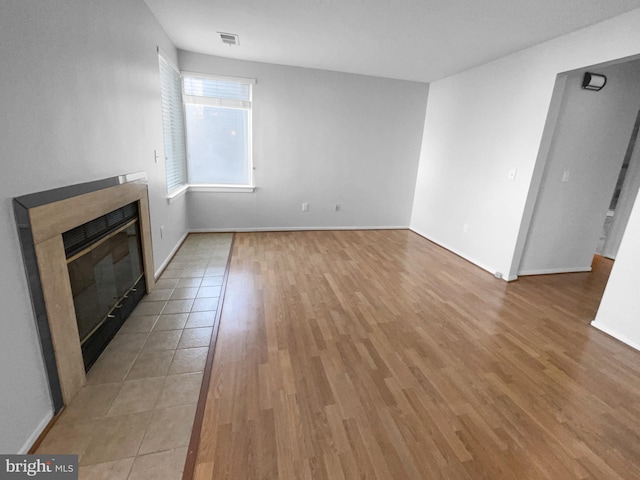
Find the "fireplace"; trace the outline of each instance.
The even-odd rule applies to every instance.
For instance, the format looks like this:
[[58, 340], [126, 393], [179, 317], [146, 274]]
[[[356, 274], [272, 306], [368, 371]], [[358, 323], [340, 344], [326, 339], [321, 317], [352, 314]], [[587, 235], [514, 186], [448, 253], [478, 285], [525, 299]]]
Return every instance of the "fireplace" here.
[[14, 198], [14, 209], [37, 328], [55, 413], [68, 404], [86, 381], [86, 372], [142, 296], [153, 289], [154, 283], [147, 187], [144, 175], [136, 174], [110, 178]]
[[131, 203], [62, 234], [69, 276], [85, 371], [89, 370], [146, 292], [143, 269], [139, 232], [138, 209], [136, 203]]

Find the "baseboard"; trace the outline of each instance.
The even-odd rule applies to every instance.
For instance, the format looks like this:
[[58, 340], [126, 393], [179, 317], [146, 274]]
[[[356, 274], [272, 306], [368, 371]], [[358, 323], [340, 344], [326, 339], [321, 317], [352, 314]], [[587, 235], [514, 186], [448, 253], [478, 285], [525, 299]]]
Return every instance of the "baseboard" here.
[[640, 343], [638, 343], [629, 339], [624, 335], [604, 325], [600, 322], [595, 320], [591, 322], [591, 326], [606, 334], [636, 350], [640, 351]]
[[[466, 255], [451, 247], [444, 242], [442, 242], [413, 228], [410, 227], [410, 230], [433, 243], [434, 243], [443, 248], [469, 262], [495, 276], [497, 276], [498, 272], [492, 268]], [[504, 273], [501, 273], [500, 279], [507, 281], [511, 281], [517, 279], [517, 277], [512, 279], [504, 277]]]
[[163, 272], [166, 267], [170, 262], [184, 242], [190, 232], [188, 231], [184, 233], [184, 234], [162, 264], [154, 273], [155, 277], [156, 282]]
[[306, 231], [334, 231], [338, 230], [343, 231], [374, 230], [406, 230], [410, 228], [405, 225], [401, 226], [342, 226], [288, 227], [248, 227], [234, 228], [236, 227], [222, 228], [194, 229], [190, 229], [188, 233], [220, 233], [243, 232], [253, 232]]
[[588, 267], [578, 267], [574, 268], [572, 267], [556, 268], [550, 269], [528, 270], [519, 271], [517, 276], [536, 275], [554, 274], [567, 273], [575, 273], [588, 272], [592, 271], [591, 265]]
[[58, 415], [54, 416], [52, 411], [45, 415], [39, 423], [38, 426], [25, 442], [18, 452], [20, 454], [26, 454], [37, 448], [46, 434], [57, 420]]

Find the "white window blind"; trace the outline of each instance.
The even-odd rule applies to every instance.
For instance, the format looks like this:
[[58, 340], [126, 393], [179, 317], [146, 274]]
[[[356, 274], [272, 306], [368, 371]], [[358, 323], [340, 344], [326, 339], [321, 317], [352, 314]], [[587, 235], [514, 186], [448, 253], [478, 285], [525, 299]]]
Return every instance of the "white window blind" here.
[[169, 62], [159, 55], [162, 108], [163, 126], [167, 191], [170, 192], [187, 183], [187, 173], [184, 120], [180, 74]]
[[251, 108], [251, 84], [219, 79], [187, 76], [185, 74], [183, 83], [185, 99], [185, 103], [189, 103], [216, 106], [223, 106], [231, 108], [242, 108], [247, 109]]
[[199, 184], [245, 186], [252, 185], [251, 130], [251, 112], [252, 80], [206, 76], [183, 72], [183, 91], [185, 107], [187, 138], [187, 149], [189, 153], [189, 185]]

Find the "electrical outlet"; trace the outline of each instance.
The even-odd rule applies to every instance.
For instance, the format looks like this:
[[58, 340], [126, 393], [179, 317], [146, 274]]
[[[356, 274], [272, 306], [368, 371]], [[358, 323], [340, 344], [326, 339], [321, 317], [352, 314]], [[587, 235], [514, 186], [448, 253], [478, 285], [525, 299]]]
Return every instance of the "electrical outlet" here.
[[567, 170], [563, 172], [562, 181], [562, 183], [565, 183], [569, 181], [570, 173], [570, 172], [571, 171]]
[[468, 233], [469, 228], [468, 224], [464, 224], [463, 227], [463, 233], [466, 234]]
[[302, 203], [302, 211], [306, 212], [307, 211], [309, 210], [309, 204], [307, 202], [303, 202], [305, 203]]

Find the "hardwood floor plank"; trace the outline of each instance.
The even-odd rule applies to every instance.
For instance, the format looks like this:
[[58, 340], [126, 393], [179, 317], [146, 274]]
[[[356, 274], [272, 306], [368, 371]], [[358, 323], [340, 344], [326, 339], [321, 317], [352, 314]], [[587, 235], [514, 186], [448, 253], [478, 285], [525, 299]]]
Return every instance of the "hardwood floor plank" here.
[[613, 263], [596, 256], [592, 272], [522, 278], [514, 283], [503, 282], [410, 231], [377, 231], [236, 233], [194, 476], [199, 480], [227, 478], [268, 479], [456, 479], [640, 479], [640, 353], [590, 327]]
[[212, 478], [213, 472], [213, 462], [201, 462], [196, 465], [193, 477], [194, 480], [208, 480]]

